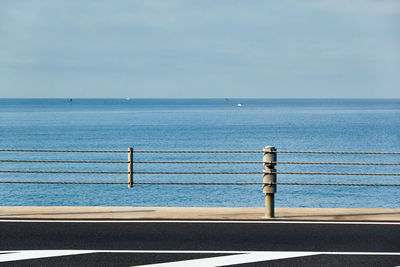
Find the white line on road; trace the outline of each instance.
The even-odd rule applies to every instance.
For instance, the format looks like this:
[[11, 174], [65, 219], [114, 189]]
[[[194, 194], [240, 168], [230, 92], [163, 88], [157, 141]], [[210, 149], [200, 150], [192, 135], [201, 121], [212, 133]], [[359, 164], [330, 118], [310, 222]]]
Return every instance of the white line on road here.
[[[207, 251], [185, 250], [169, 250], [171, 251], [163, 250], [17, 250], [13, 251], [0, 251], [0, 258], [0, 262], [4, 262], [42, 258], [64, 256], [95, 253], [149, 253], [158, 254], [156, 253], [164, 254], [243, 254], [256, 256], [255, 259], [271, 257], [269, 260], [278, 259], [273, 257], [287, 258], [314, 255], [359, 255], [382, 256], [400, 256], [400, 252], [336, 252], [314, 251]], [[241, 257], [237, 257], [231, 258], [237, 260], [243, 260], [247, 258], [245, 256]], [[221, 257], [212, 257], [216, 259]], [[267, 258], [262, 260], [268, 260]], [[224, 257], [229, 257], [227, 256], [221, 256]], [[228, 255], [231, 256], [235, 255]]]
[[282, 259], [315, 255], [319, 253], [299, 252], [254, 252], [252, 253], [237, 255], [223, 256], [207, 258], [188, 260], [179, 261], [164, 263], [144, 265], [141, 266], [156, 267], [165, 267], [172, 266], [176, 267], [199, 266], [222, 266], [233, 265], [265, 261]]
[[0, 221], [0, 223], [18, 222], [25, 223], [41, 223], [39, 222], [48, 223], [194, 223], [215, 224], [219, 224], [223, 223], [230, 224], [336, 224], [369, 225], [400, 225], [400, 222], [379, 222], [375, 221], [373, 222], [337, 221], [231, 221], [209, 220], [55, 220], [40, 220], [32, 219], [34, 220], [24, 219], [19, 220], [17, 219], [11, 219], [9, 220], [5, 219]]
[[93, 253], [95, 251], [85, 250], [26, 250], [24, 251], [20, 251], [0, 252], [1, 253], [7, 253], [5, 254], [1, 254], [0, 257], [0, 262], [7, 262], [12, 261], [25, 260], [43, 258], [54, 257], [65, 256], [83, 254]]

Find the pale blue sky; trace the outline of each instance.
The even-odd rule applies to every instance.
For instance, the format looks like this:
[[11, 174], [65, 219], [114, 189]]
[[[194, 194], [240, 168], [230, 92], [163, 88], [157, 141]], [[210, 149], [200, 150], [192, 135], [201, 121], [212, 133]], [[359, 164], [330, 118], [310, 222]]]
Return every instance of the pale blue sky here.
[[400, 98], [400, 1], [378, 0], [265, 1], [247, 0], [164, 0], [90, 1], [56, 0], [18, 1], [0, 0], [0, 97], [74, 97], [95, 98], [112, 97], [151, 98], [178, 97], [193, 98], [202, 97], [301, 98], [376, 98]]

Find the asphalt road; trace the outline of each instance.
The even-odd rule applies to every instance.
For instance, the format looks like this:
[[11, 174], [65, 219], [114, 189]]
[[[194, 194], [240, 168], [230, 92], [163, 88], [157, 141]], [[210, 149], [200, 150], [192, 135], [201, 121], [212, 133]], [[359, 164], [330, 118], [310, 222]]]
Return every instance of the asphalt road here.
[[[195, 267], [197, 259], [198, 266], [216, 266], [218, 261], [237, 266], [355, 266], [400, 266], [400, 223], [386, 224], [363, 223], [289, 222], [233, 222], [159, 221], [111, 222], [89, 221], [85, 222], [63, 221], [0, 221], [0, 266], [128, 266], [172, 262], [176, 265], [185, 260], [192, 260], [191, 265]], [[25, 255], [27, 250], [33, 250], [32, 255], [48, 250], [56, 255], [52, 257], [44, 256], [42, 258], [29, 255], [18, 260], [3, 260], [12, 255]], [[62, 255], [57, 256], [58, 250]]]

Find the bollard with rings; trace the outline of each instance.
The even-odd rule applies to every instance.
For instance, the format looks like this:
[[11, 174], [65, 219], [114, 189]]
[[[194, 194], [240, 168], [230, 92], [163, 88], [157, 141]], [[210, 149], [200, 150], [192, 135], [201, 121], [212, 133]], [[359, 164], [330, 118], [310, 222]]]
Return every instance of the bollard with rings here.
[[275, 203], [274, 195], [277, 191], [277, 187], [276, 182], [277, 182], [276, 175], [276, 171], [275, 166], [277, 161], [277, 157], [276, 148], [271, 146], [268, 146], [263, 149], [263, 162], [264, 166], [263, 175], [263, 193], [265, 193], [265, 218], [274, 218], [274, 201]]

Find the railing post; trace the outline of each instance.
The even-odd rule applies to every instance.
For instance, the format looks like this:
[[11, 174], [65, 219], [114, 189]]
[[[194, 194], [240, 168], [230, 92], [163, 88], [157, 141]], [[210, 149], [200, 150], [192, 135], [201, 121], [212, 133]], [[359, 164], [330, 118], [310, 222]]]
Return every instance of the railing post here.
[[133, 187], [133, 149], [134, 148], [130, 147], [128, 149], [128, 187], [131, 188]]
[[277, 190], [276, 181], [276, 171], [275, 167], [277, 159], [276, 147], [268, 146], [263, 149], [263, 162], [264, 166], [263, 175], [263, 193], [265, 193], [265, 218], [274, 218], [274, 194]]

